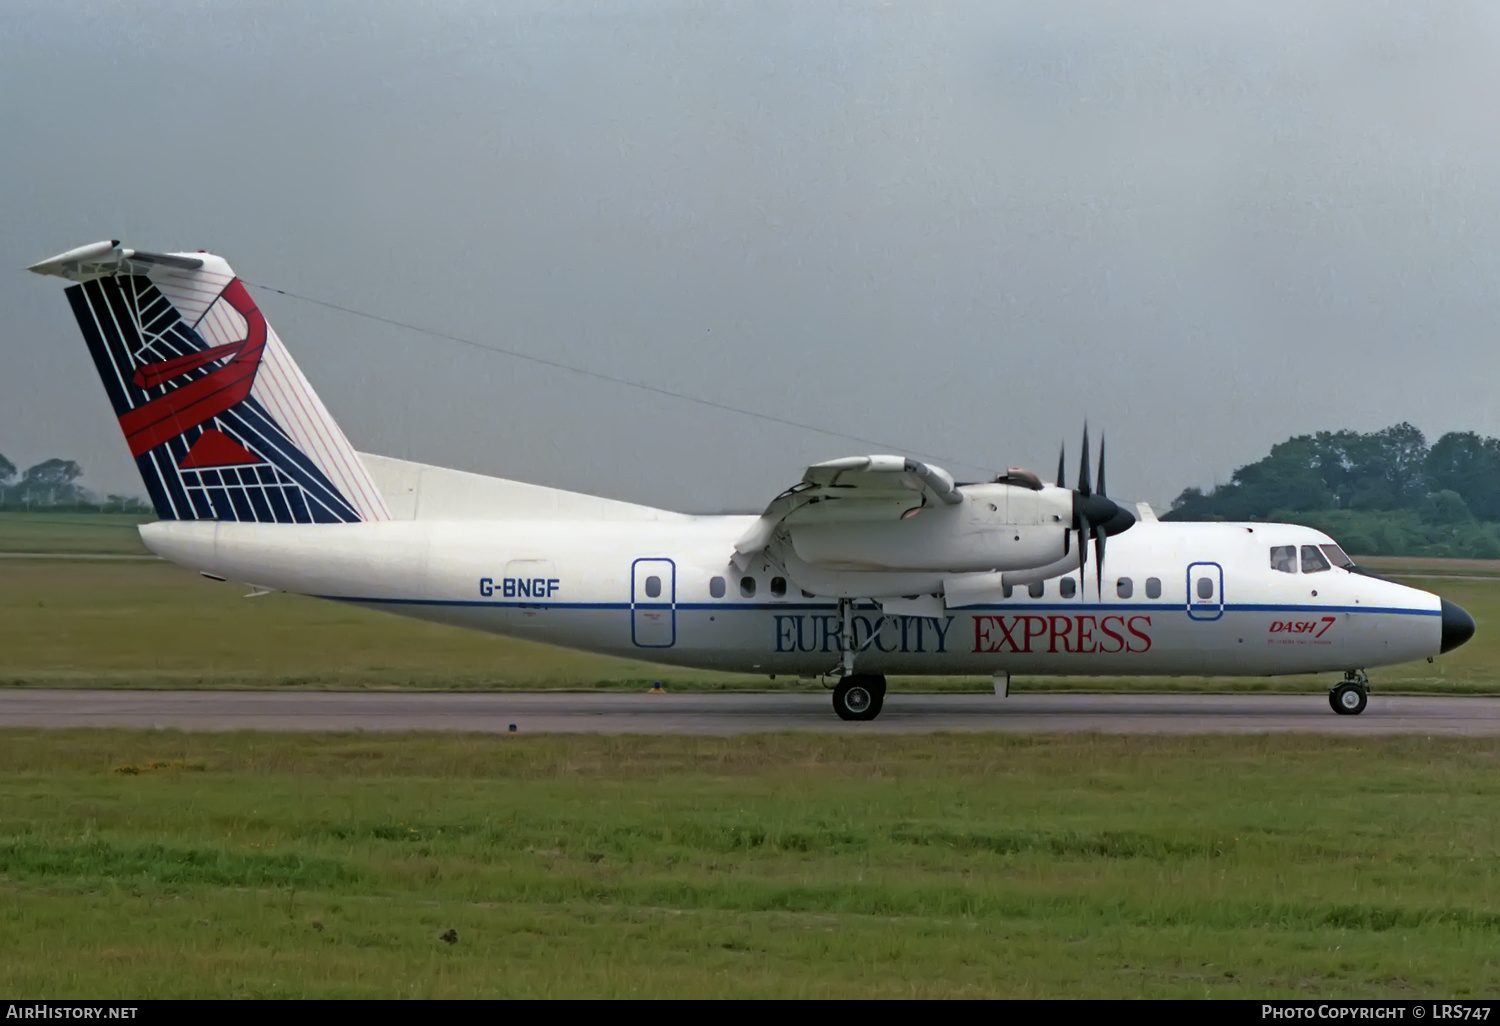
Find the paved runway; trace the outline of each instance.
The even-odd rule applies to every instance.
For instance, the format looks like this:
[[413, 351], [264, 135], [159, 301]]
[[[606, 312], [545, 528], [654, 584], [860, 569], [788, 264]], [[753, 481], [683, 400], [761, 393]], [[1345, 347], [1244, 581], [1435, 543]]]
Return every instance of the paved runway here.
[[1500, 698], [1373, 696], [1365, 713], [1352, 717], [1334, 715], [1323, 695], [1020, 695], [1005, 699], [987, 695], [890, 695], [878, 720], [866, 724], [838, 721], [825, 694], [402, 693], [115, 691], [0, 689], [0, 727], [94, 727], [353, 732], [430, 731], [507, 732], [512, 722], [520, 733], [679, 734], [723, 735], [784, 730], [859, 732], [999, 731], [1028, 732], [1208, 733], [1315, 732], [1334, 734], [1435, 734], [1500, 735]]

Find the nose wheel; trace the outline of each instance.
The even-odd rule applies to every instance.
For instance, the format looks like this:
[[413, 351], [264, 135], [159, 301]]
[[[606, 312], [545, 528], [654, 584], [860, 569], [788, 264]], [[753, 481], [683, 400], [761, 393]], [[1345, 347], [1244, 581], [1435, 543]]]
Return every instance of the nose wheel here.
[[1368, 678], [1362, 673], [1357, 672], [1346, 675], [1343, 682], [1331, 689], [1329, 696], [1330, 705], [1335, 713], [1342, 715], [1357, 715], [1363, 712], [1368, 703]]
[[867, 721], [875, 719], [881, 711], [886, 689], [885, 677], [877, 675], [857, 674], [842, 678], [833, 689], [833, 704], [836, 714], [843, 720]]

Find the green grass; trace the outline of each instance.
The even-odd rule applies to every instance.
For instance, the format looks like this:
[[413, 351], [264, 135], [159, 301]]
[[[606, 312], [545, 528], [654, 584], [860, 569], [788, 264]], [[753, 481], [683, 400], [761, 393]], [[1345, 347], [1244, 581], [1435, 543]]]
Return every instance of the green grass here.
[[1482, 577], [1500, 577], [1500, 560], [1416, 557], [1372, 557], [1360, 556], [1357, 561], [1361, 567], [1388, 575], [1416, 575], [1421, 578]]
[[48, 553], [130, 555], [150, 555], [138, 537], [137, 525], [156, 519], [145, 515], [90, 513], [40, 513], [0, 512], [0, 553]]
[[[334, 603], [280, 594], [246, 600], [244, 586], [213, 582], [161, 561], [0, 560], [0, 686], [396, 689], [645, 689], [658, 678], [674, 689], [717, 690], [803, 689], [818, 686], [794, 679], [694, 671], [580, 653], [411, 620]], [[1479, 630], [1468, 645], [1438, 660], [1372, 670], [1378, 692], [1500, 694], [1500, 579], [1456, 578], [1410, 582], [1438, 589], [1474, 614]], [[1325, 676], [1272, 678], [1017, 678], [1013, 690], [1317, 692], [1331, 683]], [[895, 678], [892, 689], [934, 691], [990, 690], [988, 677]]]
[[1455, 997], [1492, 995], [1500, 984], [1500, 741], [1452, 738], [849, 736], [680, 738], [208, 735], [82, 731], [0, 734], [0, 988], [12, 996], [726, 996]]

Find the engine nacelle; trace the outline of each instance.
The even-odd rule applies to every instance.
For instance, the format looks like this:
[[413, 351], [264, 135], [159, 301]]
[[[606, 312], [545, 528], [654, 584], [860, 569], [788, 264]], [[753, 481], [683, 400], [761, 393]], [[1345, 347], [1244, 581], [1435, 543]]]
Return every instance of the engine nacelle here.
[[903, 511], [893, 509], [853, 524], [836, 503], [828, 503], [828, 523], [822, 523], [817, 506], [807, 508], [785, 526], [792, 550], [801, 562], [826, 570], [954, 573], [1027, 569], [1055, 563], [1068, 553], [1073, 515], [1073, 492], [1050, 486], [1039, 489], [998, 483], [966, 485], [962, 488], [964, 501], [953, 505], [919, 504], [919, 497], [913, 495]]

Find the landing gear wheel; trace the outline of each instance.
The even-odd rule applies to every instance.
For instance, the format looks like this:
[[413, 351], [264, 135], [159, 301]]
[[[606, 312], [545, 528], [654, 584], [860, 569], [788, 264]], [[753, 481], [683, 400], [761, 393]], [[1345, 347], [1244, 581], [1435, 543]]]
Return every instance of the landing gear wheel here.
[[836, 714], [843, 720], [859, 720], [866, 721], [875, 719], [882, 709], [886, 683], [883, 676], [857, 674], [841, 679], [833, 690], [833, 704]]
[[1357, 715], [1364, 711], [1368, 702], [1368, 692], [1363, 686], [1352, 682], [1344, 682], [1331, 690], [1329, 694], [1330, 705], [1337, 714], [1344, 715]]

